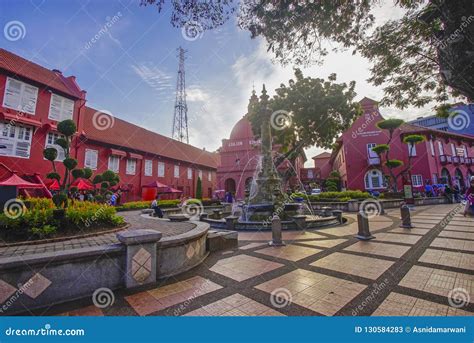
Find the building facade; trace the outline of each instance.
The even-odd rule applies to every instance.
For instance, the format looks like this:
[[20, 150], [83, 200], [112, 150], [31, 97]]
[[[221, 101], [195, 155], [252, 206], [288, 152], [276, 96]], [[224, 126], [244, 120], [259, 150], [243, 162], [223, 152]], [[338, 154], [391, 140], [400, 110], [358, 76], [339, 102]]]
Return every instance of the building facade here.
[[[427, 182], [433, 184], [442, 183], [457, 184], [462, 187], [467, 186], [470, 176], [474, 175], [474, 136], [463, 135], [404, 123], [399, 129], [395, 130], [390, 146], [391, 159], [397, 159], [403, 161], [406, 167], [408, 162], [409, 146], [402, 141], [404, 136], [412, 134], [419, 134], [426, 137], [426, 141], [416, 145], [412, 152], [411, 182], [415, 190], [421, 190]], [[377, 129], [376, 123], [384, 119], [379, 111], [377, 102], [365, 97], [361, 102], [364, 113], [336, 141], [337, 148], [333, 150], [331, 157], [332, 170], [338, 170], [341, 176], [343, 188], [350, 189], [384, 191], [387, 187], [384, 175], [387, 171], [377, 154], [372, 151], [373, 147], [379, 144], [386, 144], [389, 139], [388, 131]], [[401, 190], [404, 182], [400, 177], [397, 185]], [[405, 167], [395, 169], [396, 174]]]
[[[204, 197], [211, 197], [215, 188], [218, 155], [166, 137], [86, 106], [86, 92], [79, 87], [74, 76], [64, 77], [60, 71], [47, 69], [0, 48], [0, 180], [8, 176], [10, 169], [26, 176], [36, 175], [38, 182], [45, 181], [45, 175], [51, 171], [52, 167], [50, 162], [44, 159], [43, 150], [47, 147], [56, 147], [55, 142], [60, 136], [57, 131], [57, 123], [68, 118], [75, 121], [78, 129], [73, 141], [71, 155], [78, 160], [78, 167], [89, 167], [97, 174], [109, 169], [118, 173], [121, 179], [120, 188], [124, 190], [124, 201], [142, 199], [143, 186], [155, 180], [183, 191], [184, 196], [195, 197], [198, 176], [202, 181], [202, 193]], [[62, 149], [58, 148], [58, 162], [64, 158]], [[63, 171], [62, 163], [56, 163], [60, 173]]]

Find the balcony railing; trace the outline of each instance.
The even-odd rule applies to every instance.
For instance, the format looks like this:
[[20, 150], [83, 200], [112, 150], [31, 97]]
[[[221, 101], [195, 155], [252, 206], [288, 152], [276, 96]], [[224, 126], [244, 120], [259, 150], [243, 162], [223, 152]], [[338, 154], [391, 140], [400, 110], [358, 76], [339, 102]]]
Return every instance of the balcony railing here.
[[368, 157], [368, 163], [370, 166], [379, 165], [380, 165], [380, 158], [378, 157]]
[[453, 164], [460, 164], [460, 157], [458, 156], [453, 156], [452, 159]]
[[443, 165], [447, 164], [448, 163], [447, 158], [447, 156], [445, 155], [440, 155], [439, 158], [440, 163]]
[[466, 158], [465, 159], [465, 164], [468, 165], [472, 165], [473, 163], [473, 158], [468, 158], [470, 157]]
[[466, 158], [464, 157], [460, 157], [460, 162], [461, 164], [465, 164], [466, 162]]

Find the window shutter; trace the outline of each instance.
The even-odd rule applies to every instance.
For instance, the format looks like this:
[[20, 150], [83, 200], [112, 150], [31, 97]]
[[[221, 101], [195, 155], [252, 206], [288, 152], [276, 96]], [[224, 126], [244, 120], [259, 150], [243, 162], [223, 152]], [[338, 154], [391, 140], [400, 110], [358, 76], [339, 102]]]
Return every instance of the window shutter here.
[[21, 99], [21, 106], [20, 110], [27, 113], [31, 114], [35, 114], [38, 92], [38, 88], [27, 84], [23, 84], [23, 93]]
[[158, 177], [164, 177], [165, 175], [165, 166], [164, 162], [158, 162]]
[[60, 121], [61, 119], [61, 113], [62, 101], [61, 97], [55, 94], [51, 94], [51, 98], [50, 105], [49, 114], [48, 118], [52, 120]]
[[84, 163], [85, 167], [88, 167], [94, 170], [97, 169], [98, 157], [98, 152], [99, 151], [86, 149], [85, 156], [85, 161]]
[[153, 162], [152, 160], [145, 160], [145, 175], [148, 176], [152, 176]]
[[64, 98], [63, 99], [61, 115], [61, 120], [71, 119], [73, 118], [74, 106], [74, 101]]

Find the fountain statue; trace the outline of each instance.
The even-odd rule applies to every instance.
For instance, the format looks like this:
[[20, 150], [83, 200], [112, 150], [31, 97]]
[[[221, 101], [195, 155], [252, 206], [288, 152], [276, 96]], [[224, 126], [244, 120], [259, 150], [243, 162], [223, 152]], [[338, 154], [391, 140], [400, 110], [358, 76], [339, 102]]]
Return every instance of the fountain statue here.
[[260, 147], [261, 155], [261, 161], [255, 182], [256, 190], [251, 195], [247, 192], [246, 204], [243, 205], [241, 221], [271, 221], [272, 216], [276, 215], [283, 219], [292, 215], [296, 215], [301, 205], [294, 202], [286, 197], [282, 190], [282, 181], [279, 176], [273, 161], [272, 136], [270, 121], [271, 121], [271, 110], [268, 105], [268, 101], [269, 97], [264, 84], [259, 102], [254, 90], [251, 98], [249, 107], [259, 111], [261, 119], [261, 143]]

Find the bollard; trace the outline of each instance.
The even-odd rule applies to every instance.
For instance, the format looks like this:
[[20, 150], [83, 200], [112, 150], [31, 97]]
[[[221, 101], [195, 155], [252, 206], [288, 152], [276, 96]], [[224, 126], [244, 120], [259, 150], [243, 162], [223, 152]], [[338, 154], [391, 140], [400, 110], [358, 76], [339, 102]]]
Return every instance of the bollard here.
[[235, 226], [238, 220], [238, 217], [236, 216], [229, 216], [225, 218], [226, 224], [226, 226], [227, 230], [231, 230], [231, 231], [235, 230]]
[[333, 210], [332, 213], [333, 216], [337, 218], [338, 221], [341, 225], [343, 222], [343, 218], [342, 213], [344, 213], [340, 210]]
[[401, 217], [402, 223], [400, 226], [401, 228], [405, 228], [409, 229], [413, 228], [412, 224], [411, 223], [411, 219], [410, 210], [408, 206], [406, 205], [402, 205], [400, 208], [401, 213]]
[[282, 240], [282, 225], [281, 220], [278, 216], [274, 216], [272, 219], [272, 239], [273, 240], [268, 243], [270, 246], [285, 246], [285, 244]]
[[362, 211], [359, 211], [357, 216], [358, 224], [358, 233], [355, 237], [360, 240], [367, 240], [374, 239], [375, 237], [371, 235], [369, 228], [369, 222], [366, 213]]

